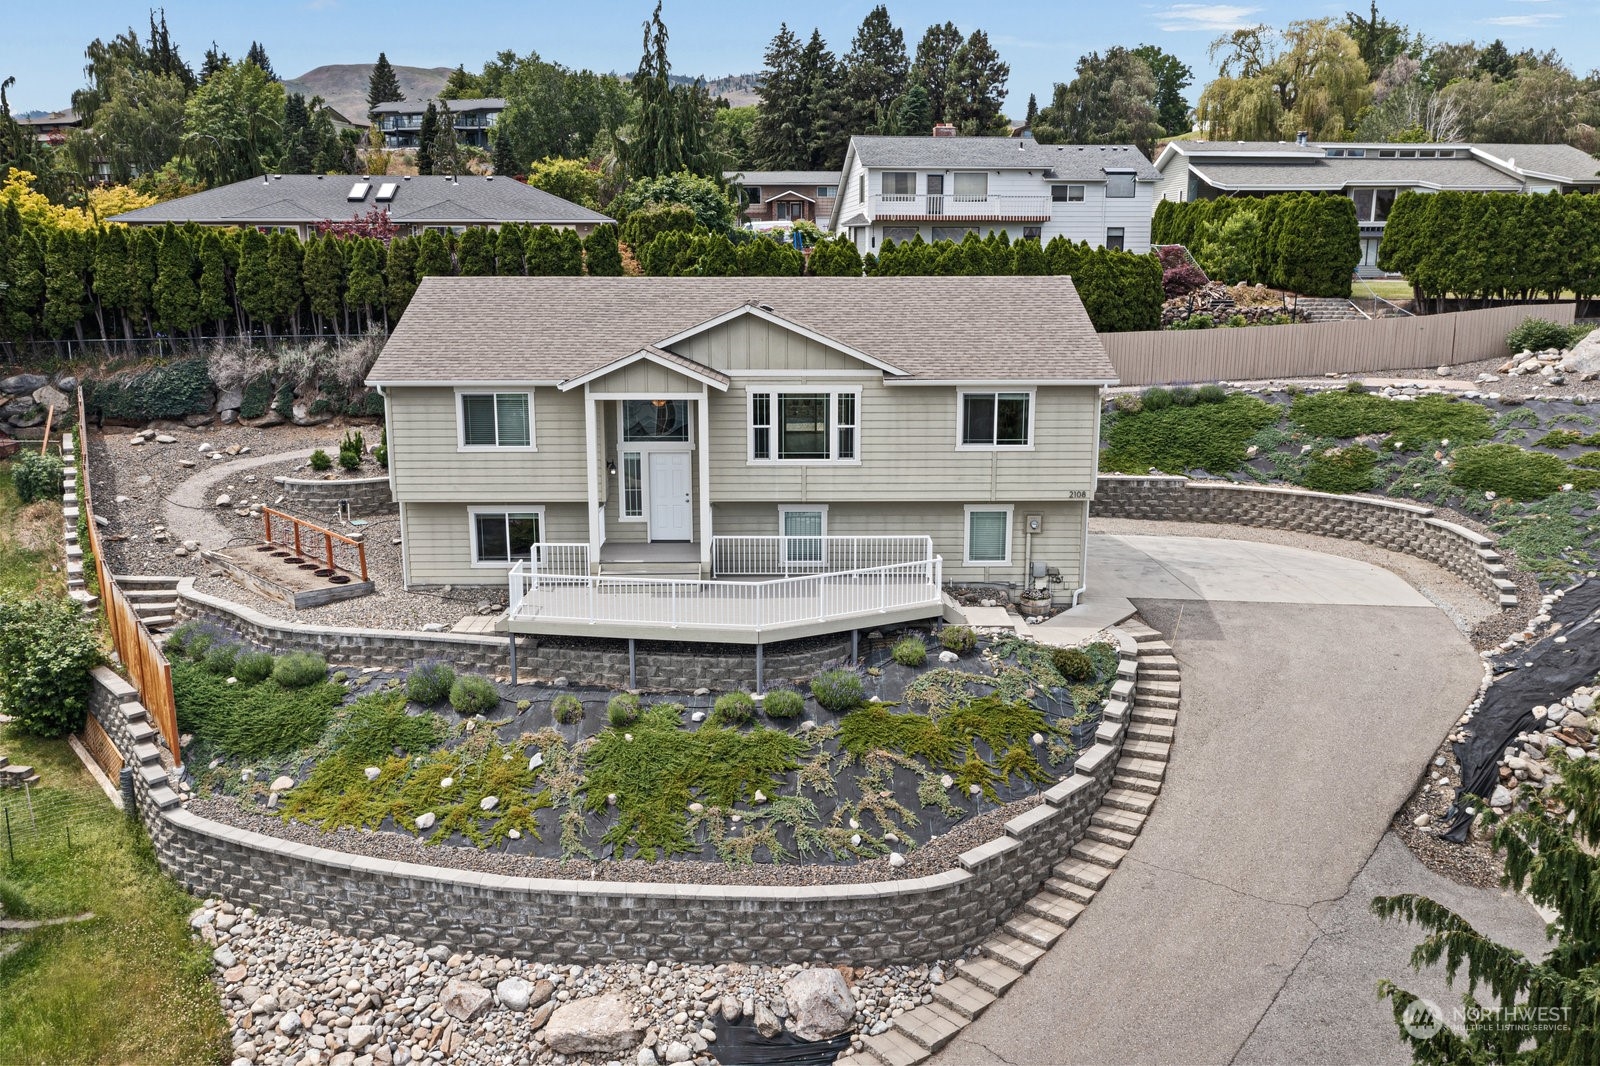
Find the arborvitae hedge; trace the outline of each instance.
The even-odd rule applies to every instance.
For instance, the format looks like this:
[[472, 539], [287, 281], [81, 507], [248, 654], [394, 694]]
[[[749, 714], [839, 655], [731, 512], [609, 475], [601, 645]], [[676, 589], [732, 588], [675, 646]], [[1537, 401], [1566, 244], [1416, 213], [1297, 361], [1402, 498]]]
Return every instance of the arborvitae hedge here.
[[1380, 268], [1405, 274], [1420, 299], [1442, 301], [1447, 295], [1468, 300], [1554, 298], [1569, 290], [1582, 300], [1600, 295], [1600, 195], [1528, 195], [1505, 193], [1442, 192], [1429, 194], [1404, 192], [1397, 198], [1386, 224], [1378, 258]]
[[1254, 275], [1250, 280], [1309, 296], [1349, 297], [1351, 290], [1351, 277], [1361, 258], [1359, 231], [1353, 200], [1337, 194], [1289, 193], [1260, 198], [1242, 197], [1184, 202], [1162, 201], [1157, 205], [1152, 226], [1153, 244], [1183, 244], [1207, 267], [1201, 248], [1236, 212], [1255, 212], [1260, 223], [1255, 247], [1248, 252]]

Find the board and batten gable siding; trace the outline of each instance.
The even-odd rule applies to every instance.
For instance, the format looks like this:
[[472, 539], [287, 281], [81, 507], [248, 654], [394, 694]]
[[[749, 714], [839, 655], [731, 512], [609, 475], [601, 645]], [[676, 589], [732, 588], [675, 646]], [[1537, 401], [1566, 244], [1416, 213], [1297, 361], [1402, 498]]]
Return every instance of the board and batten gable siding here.
[[755, 316], [747, 314], [674, 344], [672, 352], [732, 375], [752, 371], [832, 372], [841, 371], [878, 371], [867, 363], [794, 331]]
[[[472, 566], [470, 513], [467, 505], [458, 503], [408, 503], [405, 508], [403, 529], [410, 582], [414, 585], [464, 584], [505, 585], [506, 566]], [[587, 541], [586, 506], [581, 503], [548, 503], [536, 497], [497, 501], [475, 501], [475, 505], [490, 508], [503, 504], [509, 509], [523, 506], [544, 508], [544, 539], [551, 542], [582, 543]]]
[[[459, 437], [457, 390], [449, 387], [390, 387], [385, 390], [389, 401], [388, 441], [394, 497], [401, 502], [442, 501], [477, 504], [501, 501], [582, 501], [586, 499], [584, 456], [585, 429], [582, 391], [563, 393], [552, 387], [531, 388], [534, 450], [458, 449]], [[525, 391], [510, 387], [467, 391]]]
[[[701, 383], [648, 359], [642, 359], [590, 381], [588, 386], [590, 393], [598, 395], [634, 396], [679, 395], [698, 394], [701, 390]], [[573, 389], [568, 394], [581, 396], [581, 390]]]

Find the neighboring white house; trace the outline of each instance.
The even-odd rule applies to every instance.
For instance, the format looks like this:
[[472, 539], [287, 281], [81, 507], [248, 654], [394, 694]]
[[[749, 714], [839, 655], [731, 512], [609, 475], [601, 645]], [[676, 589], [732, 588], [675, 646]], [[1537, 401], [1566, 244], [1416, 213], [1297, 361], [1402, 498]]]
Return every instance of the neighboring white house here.
[[399, 503], [407, 584], [509, 584], [510, 627], [517, 632], [755, 643], [938, 616], [944, 582], [997, 585], [999, 597], [1043, 584], [1055, 600], [1075, 602], [1085, 583], [1087, 516], [1096, 485], [1100, 392], [1116, 375], [1068, 276], [1037, 277], [699, 278], [432, 277], [424, 279], [367, 378], [386, 397], [390, 487]]
[[926, 241], [963, 239], [968, 232], [1005, 231], [1012, 240], [1031, 237], [1047, 242], [1056, 236], [1141, 253], [1148, 251], [1157, 171], [1137, 148], [1124, 145], [1045, 145], [1030, 138], [854, 136], [847, 150], [828, 229], [850, 236], [862, 254], [877, 251], [888, 238], [900, 243], [919, 235]]
[[1260, 196], [1294, 191], [1333, 192], [1349, 196], [1355, 201], [1362, 242], [1361, 273], [1376, 273], [1377, 252], [1389, 211], [1400, 192], [1471, 191], [1533, 194], [1600, 191], [1600, 161], [1569, 145], [1519, 144], [1435, 144], [1336, 142], [1221, 142], [1176, 140], [1168, 143], [1158, 155], [1156, 199], [1182, 202], [1226, 196]]

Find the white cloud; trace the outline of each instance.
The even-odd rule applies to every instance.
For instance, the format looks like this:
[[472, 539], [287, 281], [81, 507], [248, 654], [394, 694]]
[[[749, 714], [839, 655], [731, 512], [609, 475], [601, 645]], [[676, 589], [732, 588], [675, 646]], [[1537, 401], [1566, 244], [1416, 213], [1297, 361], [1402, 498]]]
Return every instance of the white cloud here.
[[1505, 27], [1536, 28], [1545, 26], [1562, 18], [1562, 14], [1550, 13], [1534, 13], [1523, 15], [1512, 15], [1493, 17], [1482, 20], [1486, 24]]
[[1171, 32], [1193, 31], [1224, 32], [1256, 24], [1258, 20], [1253, 17], [1259, 12], [1260, 8], [1226, 4], [1208, 4], [1178, 3], [1156, 12], [1155, 17], [1160, 30]]

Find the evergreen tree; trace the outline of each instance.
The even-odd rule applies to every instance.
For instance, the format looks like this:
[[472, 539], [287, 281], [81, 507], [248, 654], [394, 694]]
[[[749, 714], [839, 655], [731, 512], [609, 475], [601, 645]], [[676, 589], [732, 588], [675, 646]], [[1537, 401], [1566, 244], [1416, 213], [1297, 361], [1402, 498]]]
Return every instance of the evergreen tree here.
[[551, 276], [564, 274], [562, 267], [562, 256], [556, 231], [547, 224], [528, 229], [526, 236], [525, 255], [527, 273], [531, 276]]
[[1193, 83], [1193, 70], [1175, 56], [1154, 45], [1144, 44], [1132, 50], [1133, 54], [1145, 62], [1156, 83], [1155, 103], [1159, 122], [1170, 137], [1188, 132], [1191, 128], [1189, 104], [1182, 92]]
[[480, 98], [484, 96], [482, 77], [466, 72], [463, 65], [458, 65], [449, 75], [444, 86], [438, 94], [441, 100], [450, 100]]
[[496, 237], [496, 273], [505, 276], [523, 275], [525, 271], [523, 254], [526, 238], [523, 232], [524, 227], [518, 223], [509, 223], [501, 226]]
[[1479, 53], [1475, 66], [1479, 73], [1488, 75], [1493, 82], [1502, 82], [1512, 79], [1517, 73], [1516, 61], [1501, 39], [1497, 38]]
[[1103, 57], [1095, 51], [1078, 59], [1075, 79], [1069, 84], [1057, 83], [1051, 105], [1040, 113], [1034, 136], [1044, 143], [1093, 144], [1133, 144], [1149, 156], [1163, 131], [1156, 103], [1157, 84], [1146, 62], [1122, 46], [1110, 48]]
[[436, 128], [431, 143], [433, 164], [435, 171], [454, 177], [462, 174], [459, 146], [452, 113], [447, 103], [441, 101], [438, 111]]
[[241, 237], [239, 255], [239, 266], [236, 274], [235, 289], [239, 304], [252, 325], [264, 327], [271, 325], [276, 309], [271, 262], [271, 249], [267, 236], [254, 228], [246, 228]]
[[226, 336], [226, 324], [232, 305], [228, 291], [226, 254], [221, 236], [213, 229], [206, 229], [200, 237], [199, 252], [199, 275], [196, 316], [198, 321], [214, 323], [217, 338]]
[[195, 277], [195, 257], [187, 235], [182, 229], [169, 224], [162, 228], [157, 279], [153, 291], [154, 311], [162, 329], [170, 333], [189, 332], [199, 325], [199, 295]]
[[519, 173], [512, 136], [497, 133], [494, 139], [493, 148], [492, 165], [496, 175], [510, 177]]
[[905, 136], [924, 136], [930, 134], [934, 120], [928, 93], [921, 84], [914, 82], [897, 103], [893, 132]]
[[340, 314], [344, 306], [345, 270], [342, 252], [342, 242], [330, 237], [313, 237], [303, 245], [303, 284], [318, 335], [322, 333], [327, 322], [333, 322], [336, 333], [340, 333]]
[[851, 49], [843, 61], [845, 97], [851, 109], [851, 133], [882, 133], [888, 128], [892, 120], [894, 100], [900, 95], [908, 77], [909, 65], [902, 31], [893, 25], [886, 7], [880, 4], [867, 13], [853, 40]]
[[990, 44], [987, 34], [981, 30], [974, 30], [955, 55], [952, 76], [954, 98], [948, 120], [957, 124], [963, 134], [972, 135], [995, 132], [1001, 116], [1001, 110], [1007, 94], [1006, 84], [1009, 77], [1009, 65], [1001, 61], [997, 52]]
[[591, 276], [622, 276], [623, 268], [615, 225], [608, 223], [596, 227], [583, 242], [586, 273]]
[[716, 234], [696, 238], [694, 275], [705, 277], [735, 277], [739, 271], [738, 256], [732, 243], [726, 235]]
[[459, 272], [460, 276], [487, 276], [495, 274], [495, 242], [498, 237], [485, 227], [475, 226], [467, 229], [460, 237], [458, 246]]
[[756, 119], [751, 134], [751, 150], [755, 166], [766, 169], [796, 169], [809, 165], [810, 103], [812, 87], [802, 75], [800, 43], [784, 22], [768, 46], [756, 91], [759, 103]]
[[385, 293], [383, 266], [383, 242], [371, 237], [356, 237], [345, 242], [347, 250], [347, 278], [346, 301], [352, 307], [358, 309], [368, 329], [373, 325], [374, 311], [383, 307]]
[[283, 132], [284, 154], [280, 167], [284, 173], [303, 174], [313, 172], [315, 146], [310, 117], [303, 94], [291, 93], [285, 99]]
[[1037, 276], [1050, 274], [1049, 262], [1038, 239], [1031, 238], [1018, 241], [1013, 247], [1013, 262], [1012, 273], [1019, 276]]
[[93, 291], [102, 309], [116, 314], [122, 321], [124, 335], [128, 340], [132, 340], [132, 326], [127, 310], [136, 302], [133, 293], [135, 285], [131, 270], [126, 226], [109, 226], [102, 234], [96, 246], [93, 264]]
[[402, 101], [406, 98], [400, 89], [397, 77], [384, 52], [381, 52], [369, 78], [369, 87], [367, 98], [369, 113], [380, 104], [388, 102]]
[[141, 227], [129, 233], [130, 273], [134, 283], [132, 311], [139, 317], [146, 335], [153, 335], [154, 288], [159, 274], [160, 234], [156, 228]]
[[702, 84], [674, 87], [670, 81], [670, 61], [667, 54], [668, 32], [661, 18], [661, 4], [658, 0], [652, 18], [644, 27], [643, 54], [630, 86], [638, 105], [633, 138], [626, 148], [628, 170], [635, 177], [650, 177], [687, 170], [706, 175], [718, 171], [709, 151], [710, 100]]
[[4, 313], [0, 326], [8, 340], [20, 341], [30, 339], [39, 323], [45, 292], [45, 274], [44, 251], [31, 228], [24, 228], [18, 224], [7, 238], [5, 291], [0, 294], [0, 313]]
[[402, 315], [417, 287], [419, 237], [403, 237], [391, 241], [387, 250], [385, 298], [386, 323], [393, 323]]
[[584, 273], [583, 241], [573, 229], [564, 228], [557, 231], [557, 245], [559, 273], [564, 276], [580, 276]]
[[270, 78], [276, 80], [278, 79], [263, 45], [256, 41], [252, 41], [244, 61], [253, 64]]
[[424, 110], [419, 129], [416, 162], [419, 175], [432, 175], [434, 171], [433, 145], [438, 132], [438, 109], [431, 99]]
[[821, 240], [812, 248], [807, 266], [808, 273], [814, 276], [836, 276], [861, 277], [863, 267], [861, 257], [854, 243], [844, 236]]
[[298, 338], [300, 331], [300, 314], [304, 296], [303, 281], [303, 255], [299, 240], [292, 233], [280, 232], [270, 237], [269, 272], [271, 276], [274, 320], [287, 323], [293, 336]]
[[58, 229], [50, 233], [44, 249], [45, 294], [41, 324], [47, 335], [56, 339], [73, 330], [79, 340], [83, 339], [82, 321], [86, 312], [88, 253], [84, 235], [75, 231]]
[[955, 70], [956, 55], [964, 42], [962, 34], [953, 22], [929, 26], [917, 47], [915, 60], [911, 69], [911, 76], [924, 87], [929, 101], [931, 120], [927, 128], [913, 131], [902, 127], [901, 134], [930, 133], [932, 122], [947, 122], [953, 113], [956, 101]]
[[807, 145], [809, 169], [838, 169], [842, 164], [850, 133], [839, 63], [818, 30], [814, 30], [800, 57], [800, 79], [806, 90], [805, 129], [809, 130]]
[[1037, 103], [1036, 96], [1030, 93], [1024, 121], [1031, 128], [1038, 118], [1039, 110]]
[[429, 229], [421, 236], [415, 263], [415, 276], [418, 281], [427, 276], [448, 276], [454, 273], [451, 251], [442, 234], [437, 230]]
[[199, 81], [202, 85], [214, 74], [225, 67], [230, 63], [230, 58], [226, 53], [219, 50], [214, 40], [204, 55], [202, 66], [199, 75]]

